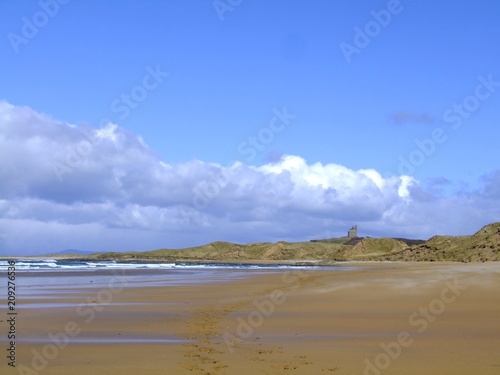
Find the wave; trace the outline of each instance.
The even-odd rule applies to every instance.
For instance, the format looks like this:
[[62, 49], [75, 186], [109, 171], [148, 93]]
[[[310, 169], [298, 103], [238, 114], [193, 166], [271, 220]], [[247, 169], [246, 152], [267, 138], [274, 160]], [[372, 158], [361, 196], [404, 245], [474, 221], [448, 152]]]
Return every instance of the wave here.
[[[163, 263], [131, 262], [103, 261], [76, 261], [45, 259], [39, 259], [33, 260], [21, 259], [16, 262], [16, 270], [21, 271], [46, 271], [69, 270], [82, 271], [110, 269], [126, 269], [130, 270], [137, 269], [220, 269], [284, 269], [291, 268], [295, 269], [300, 268], [317, 268], [309, 266], [304, 267], [287, 265], [266, 265], [244, 264], [214, 263], [171, 263], [173, 262]], [[0, 259], [0, 270], [6, 270], [9, 265], [8, 260]]]

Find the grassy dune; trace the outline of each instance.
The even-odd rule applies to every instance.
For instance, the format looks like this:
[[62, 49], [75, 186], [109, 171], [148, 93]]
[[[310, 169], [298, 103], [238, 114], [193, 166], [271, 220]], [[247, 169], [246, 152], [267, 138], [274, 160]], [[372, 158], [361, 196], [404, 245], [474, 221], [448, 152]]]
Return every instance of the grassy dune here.
[[470, 236], [434, 236], [426, 241], [407, 241], [402, 239], [384, 238], [366, 238], [348, 242], [345, 238], [305, 242], [289, 243], [291, 242], [237, 244], [222, 242], [214, 242], [201, 246], [177, 250], [162, 249], [143, 252], [112, 252], [93, 255], [85, 258], [99, 260], [107, 259], [120, 260], [194, 261], [225, 261], [238, 262], [261, 261], [314, 261], [327, 263], [331, 261], [374, 261], [378, 260], [405, 261], [456, 261], [465, 262], [488, 261], [500, 261], [500, 222], [485, 226], [475, 234]]

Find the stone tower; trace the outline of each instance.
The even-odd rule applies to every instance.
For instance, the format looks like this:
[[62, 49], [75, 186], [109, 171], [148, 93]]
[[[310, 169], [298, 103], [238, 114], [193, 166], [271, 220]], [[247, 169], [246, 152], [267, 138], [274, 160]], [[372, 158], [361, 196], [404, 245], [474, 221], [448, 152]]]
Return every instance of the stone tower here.
[[356, 238], [358, 237], [357, 232], [357, 225], [355, 225], [351, 227], [348, 232], [348, 238]]

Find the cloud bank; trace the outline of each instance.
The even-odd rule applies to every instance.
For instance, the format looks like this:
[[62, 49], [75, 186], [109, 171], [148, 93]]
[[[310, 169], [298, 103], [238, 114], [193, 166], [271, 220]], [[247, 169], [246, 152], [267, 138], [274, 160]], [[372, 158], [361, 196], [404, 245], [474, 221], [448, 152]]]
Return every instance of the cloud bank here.
[[361, 235], [387, 235], [426, 238], [436, 233], [463, 234], [472, 232], [487, 223], [500, 220], [500, 171], [495, 171], [481, 180], [481, 188], [473, 191], [459, 191], [443, 197], [434, 188], [424, 187], [411, 176], [383, 176], [374, 169], [353, 170], [338, 164], [309, 163], [299, 156], [284, 155], [278, 160], [259, 166], [236, 162], [228, 166], [196, 160], [174, 165], [160, 159], [141, 138], [111, 123], [102, 128], [69, 124], [30, 109], [0, 101], [0, 254], [39, 254], [71, 248], [94, 251], [148, 250], [162, 247], [175, 248], [198, 245], [217, 240], [240, 242], [289, 240], [293, 241], [344, 235], [347, 228], [354, 224], [359, 224]]

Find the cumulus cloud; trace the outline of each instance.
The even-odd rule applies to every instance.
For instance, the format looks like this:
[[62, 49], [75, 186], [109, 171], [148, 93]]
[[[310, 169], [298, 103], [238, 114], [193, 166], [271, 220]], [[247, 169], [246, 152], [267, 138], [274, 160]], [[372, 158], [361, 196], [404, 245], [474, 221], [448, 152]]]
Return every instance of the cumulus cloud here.
[[497, 172], [485, 177], [482, 189], [451, 197], [441, 197], [424, 189], [412, 176], [384, 176], [374, 169], [353, 170], [335, 163], [309, 163], [299, 156], [285, 154], [259, 166], [251, 166], [238, 161], [227, 166], [196, 160], [173, 164], [159, 158], [140, 137], [112, 123], [100, 128], [68, 124], [30, 109], [0, 101], [0, 254], [37, 254], [58, 251], [68, 248], [99, 251], [144, 250], [165, 247], [175, 248], [197, 245], [216, 240], [240, 242], [288, 240], [301, 240], [342, 235], [352, 224], [359, 224], [362, 235], [389, 235], [425, 238], [437, 232], [452, 233], [469, 232], [488, 222], [500, 220], [498, 205], [500, 181]]

